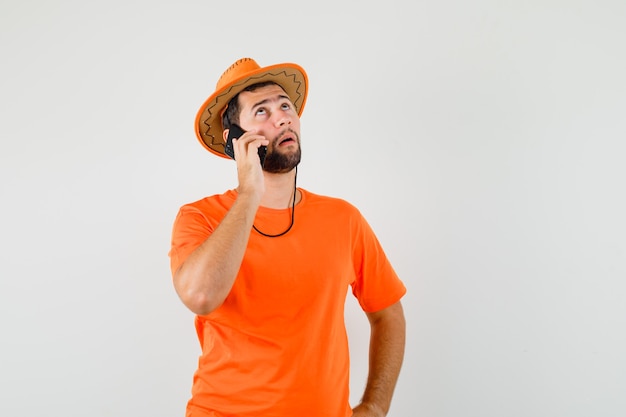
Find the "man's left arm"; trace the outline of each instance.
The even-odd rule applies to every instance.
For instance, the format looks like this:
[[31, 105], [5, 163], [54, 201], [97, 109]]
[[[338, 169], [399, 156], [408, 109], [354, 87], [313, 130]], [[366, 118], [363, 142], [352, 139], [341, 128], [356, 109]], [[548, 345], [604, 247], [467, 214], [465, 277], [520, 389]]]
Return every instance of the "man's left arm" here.
[[400, 371], [404, 357], [406, 325], [403, 309], [400, 300], [394, 304], [380, 311], [367, 314], [371, 327], [369, 357], [369, 370], [367, 384], [360, 404], [353, 409], [353, 417], [381, 417], [386, 416], [389, 410], [393, 393]]

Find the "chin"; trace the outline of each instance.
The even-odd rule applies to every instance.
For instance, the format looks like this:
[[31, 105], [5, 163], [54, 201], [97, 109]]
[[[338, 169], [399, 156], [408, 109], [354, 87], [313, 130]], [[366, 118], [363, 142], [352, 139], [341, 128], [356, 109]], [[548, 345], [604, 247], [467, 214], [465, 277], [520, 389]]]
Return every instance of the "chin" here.
[[284, 173], [289, 172], [299, 165], [301, 158], [301, 153], [299, 149], [294, 152], [288, 153], [271, 152], [267, 154], [263, 167], [264, 171], [271, 173]]

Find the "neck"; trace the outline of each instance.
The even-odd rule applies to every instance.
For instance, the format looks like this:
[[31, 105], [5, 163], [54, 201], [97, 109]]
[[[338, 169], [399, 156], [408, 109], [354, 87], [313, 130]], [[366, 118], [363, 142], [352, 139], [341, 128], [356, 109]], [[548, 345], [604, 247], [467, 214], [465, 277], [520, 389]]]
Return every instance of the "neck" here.
[[[260, 205], [268, 208], [279, 209], [289, 208], [293, 204], [296, 169], [294, 169], [289, 172], [277, 174], [264, 172], [265, 184], [265, 192], [261, 200]], [[296, 204], [300, 198], [299, 190], [296, 194]]]

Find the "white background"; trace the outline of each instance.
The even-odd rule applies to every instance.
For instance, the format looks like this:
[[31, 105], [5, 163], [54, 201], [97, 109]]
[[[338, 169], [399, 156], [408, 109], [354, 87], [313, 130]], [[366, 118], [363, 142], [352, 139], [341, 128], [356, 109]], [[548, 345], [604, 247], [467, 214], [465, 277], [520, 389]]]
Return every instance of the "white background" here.
[[[408, 288], [404, 303], [408, 324], [407, 355], [389, 415], [441, 417], [609, 417], [626, 415], [626, 198], [624, 189], [626, 138], [626, 5], [622, 0], [442, 1], [325, 2], [177, 1], [3, 1], [0, 5], [0, 275], [0, 416], [183, 416], [199, 351], [191, 314], [178, 299], [172, 287], [167, 254], [172, 223], [179, 205], [235, 187], [235, 164], [207, 153], [192, 133], [196, 110], [211, 93], [222, 71], [238, 58], [250, 56], [262, 65], [295, 61], [308, 71], [311, 91], [302, 120], [303, 159], [298, 183], [311, 191], [346, 198], [362, 210]], [[352, 298], [347, 299], [347, 318], [352, 354], [352, 401], [358, 400], [366, 375], [368, 325]]]

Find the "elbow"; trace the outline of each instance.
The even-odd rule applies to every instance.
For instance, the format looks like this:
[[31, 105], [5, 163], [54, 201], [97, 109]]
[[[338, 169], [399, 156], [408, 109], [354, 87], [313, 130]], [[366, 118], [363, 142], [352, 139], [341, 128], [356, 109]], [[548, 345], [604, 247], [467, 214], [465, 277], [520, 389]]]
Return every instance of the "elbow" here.
[[215, 310], [218, 306], [214, 303], [208, 295], [200, 292], [189, 291], [189, 292], [182, 294], [178, 294], [181, 300], [186, 307], [195, 314], [200, 315], [206, 315], [210, 313]]
[[174, 282], [174, 286], [179, 298], [188, 309], [195, 314], [200, 315], [207, 315], [216, 309], [222, 303], [217, 301], [215, 296], [211, 296], [211, 292], [204, 288], [198, 288], [188, 284], [186, 286], [184, 280], [178, 279], [180, 277], [175, 277]]
[[200, 315], [206, 315], [211, 313], [221, 305], [231, 289], [218, 285], [219, 281], [215, 276], [206, 272], [194, 270], [194, 268], [185, 268], [185, 263], [173, 274], [173, 283], [176, 291], [180, 299], [187, 308], [195, 314]]

